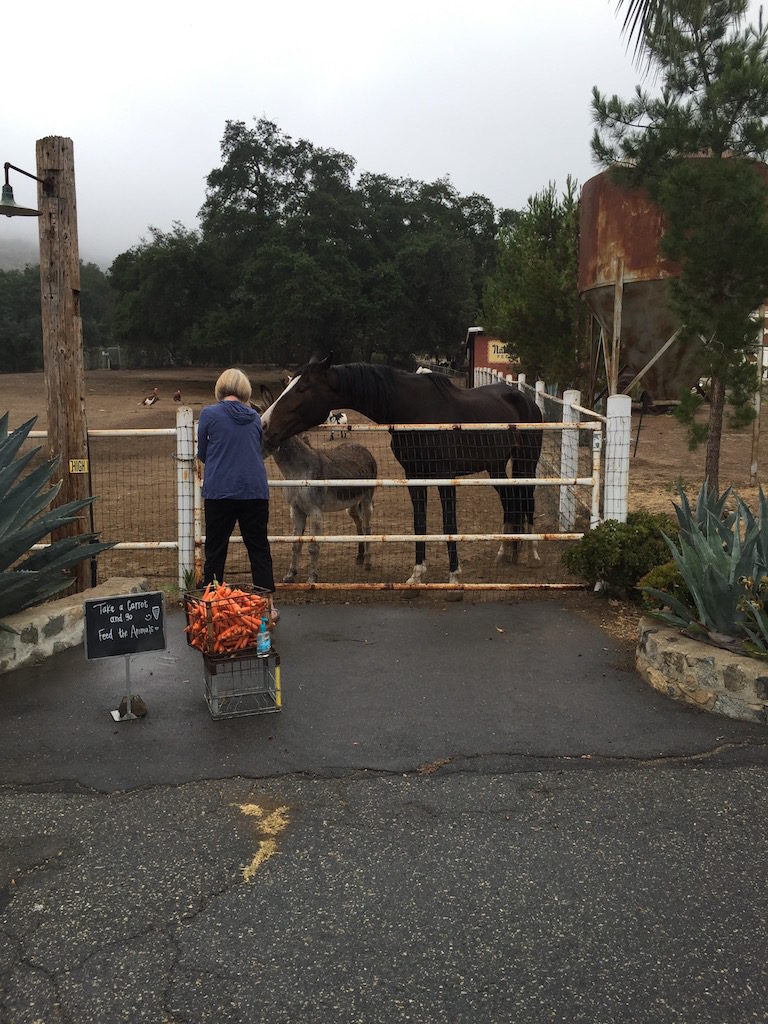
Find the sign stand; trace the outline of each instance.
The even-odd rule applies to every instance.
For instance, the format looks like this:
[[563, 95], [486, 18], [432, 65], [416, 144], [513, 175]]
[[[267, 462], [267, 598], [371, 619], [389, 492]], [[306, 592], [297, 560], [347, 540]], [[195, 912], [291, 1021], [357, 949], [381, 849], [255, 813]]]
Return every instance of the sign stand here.
[[130, 667], [130, 655], [125, 655], [126, 700], [126, 713], [121, 715], [119, 709], [111, 711], [112, 719], [117, 722], [137, 719], [138, 716], [133, 713], [131, 709], [131, 690]]
[[[132, 655], [167, 649], [164, 618], [165, 596], [163, 592], [142, 592], [125, 595], [117, 595], [101, 599], [84, 600], [84, 639], [85, 655], [88, 660], [121, 656], [125, 659], [125, 703], [109, 713], [115, 722], [134, 720], [146, 714], [146, 707], [139, 697], [134, 700], [131, 691], [130, 659]], [[133, 713], [134, 705], [140, 713]]]

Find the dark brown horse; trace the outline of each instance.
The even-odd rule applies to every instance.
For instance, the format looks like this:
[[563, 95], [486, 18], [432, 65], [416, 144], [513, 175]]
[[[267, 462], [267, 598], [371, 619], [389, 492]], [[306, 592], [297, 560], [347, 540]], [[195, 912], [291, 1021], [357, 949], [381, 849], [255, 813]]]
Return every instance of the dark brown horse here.
[[[541, 423], [541, 414], [536, 404], [517, 388], [500, 383], [472, 389], [458, 389], [444, 375], [410, 373], [388, 367], [360, 363], [332, 365], [329, 358], [307, 364], [298, 370], [284, 391], [262, 415], [265, 450], [276, 449], [284, 439], [324, 422], [332, 409], [354, 409], [379, 424], [422, 423], [503, 423], [511, 425], [504, 429], [436, 431], [392, 431], [391, 449], [409, 479], [448, 478], [487, 471], [492, 479], [506, 477], [509, 462], [512, 478], [534, 478], [541, 447], [542, 431], [513, 429], [516, 423]], [[533, 520], [534, 486], [509, 484], [494, 485], [502, 504], [504, 534], [520, 534]], [[438, 489], [442, 505], [444, 534], [456, 534], [456, 488], [449, 484], [439, 484]], [[417, 485], [408, 488], [413, 505], [415, 535], [426, 534], [427, 486]], [[416, 563], [409, 583], [422, 582], [426, 572], [424, 541], [416, 542]], [[448, 541], [450, 582], [457, 582], [460, 569], [455, 541]], [[518, 541], [512, 541], [510, 555], [516, 561]], [[503, 545], [499, 555], [506, 555], [508, 545]]]

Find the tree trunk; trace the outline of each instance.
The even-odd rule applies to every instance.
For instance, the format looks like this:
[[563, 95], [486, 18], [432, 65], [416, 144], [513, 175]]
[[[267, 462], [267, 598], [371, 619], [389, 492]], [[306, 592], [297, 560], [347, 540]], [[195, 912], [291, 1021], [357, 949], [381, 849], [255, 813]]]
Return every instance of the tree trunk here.
[[726, 390], [724, 377], [713, 376], [711, 382], [710, 411], [708, 427], [705, 469], [705, 476], [708, 483], [708, 489], [714, 491], [719, 494], [719, 465]]

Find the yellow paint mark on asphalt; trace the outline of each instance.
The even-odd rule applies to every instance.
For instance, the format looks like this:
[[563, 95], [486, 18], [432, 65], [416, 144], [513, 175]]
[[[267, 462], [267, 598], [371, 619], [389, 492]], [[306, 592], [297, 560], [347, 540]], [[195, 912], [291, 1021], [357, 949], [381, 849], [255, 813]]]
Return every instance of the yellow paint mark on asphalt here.
[[250, 863], [243, 868], [243, 879], [247, 882], [253, 878], [260, 866], [276, 852], [277, 846], [276, 837], [288, 826], [288, 806], [280, 806], [269, 811], [255, 803], [236, 804], [243, 815], [258, 819], [258, 833], [265, 838], [260, 838], [258, 848]]

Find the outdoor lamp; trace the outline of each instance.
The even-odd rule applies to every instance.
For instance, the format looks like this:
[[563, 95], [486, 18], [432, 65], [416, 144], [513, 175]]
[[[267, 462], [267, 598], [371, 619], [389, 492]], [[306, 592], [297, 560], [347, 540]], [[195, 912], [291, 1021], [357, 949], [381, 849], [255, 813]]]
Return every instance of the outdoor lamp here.
[[17, 216], [40, 216], [41, 211], [37, 209], [18, 205], [14, 199], [13, 190], [9, 182], [9, 170], [12, 169], [43, 184], [43, 192], [47, 195], [51, 194], [53, 185], [52, 178], [42, 179], [6, 161], [4, 165], [5, 177], [5, 182], [2, 187], [2, 196], [0, 200], [0, 213], [8, 217]]

